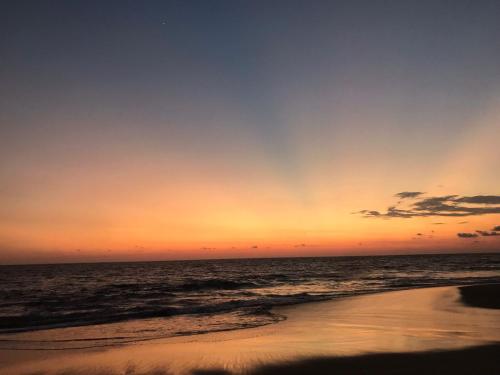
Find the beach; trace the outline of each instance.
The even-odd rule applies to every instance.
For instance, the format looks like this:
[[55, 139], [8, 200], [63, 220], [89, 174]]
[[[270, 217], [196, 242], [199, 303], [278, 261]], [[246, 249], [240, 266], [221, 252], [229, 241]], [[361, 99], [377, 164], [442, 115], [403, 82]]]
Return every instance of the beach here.
[[493, 42], [500, 39], [500, 0], [408, 1], [337, 0], [251, 1], [238, 0], [196, 1], [2, 0], [0, 31], [0, 375], [492, 375], [500, 375], [500, 172], [500, 147], [500, 50]]
[[[248, 373], [262, 374], [273, 373], [329, 373], [336, 369], [337, 373], [392, 373], [411, 374], [425, 371], [439, 373], [444, 365], [452, 373], [499, 373], [500, 365], [496, 359], [500, 353], [500, 310], [494, 309], [500, 287], [488, 285], [468, 287], [437, 287], [394, 291], [274, 308], [273, 313], [287, 318], [280, 322], [259, 327], [139, 342], [128, 344], [81, 349], [39, 350], [0, 350], [0, 373], [5, 374], [87, 374], [92, 373], [131, 374]], [[471, 296], [479, 296], [480, 303]]]

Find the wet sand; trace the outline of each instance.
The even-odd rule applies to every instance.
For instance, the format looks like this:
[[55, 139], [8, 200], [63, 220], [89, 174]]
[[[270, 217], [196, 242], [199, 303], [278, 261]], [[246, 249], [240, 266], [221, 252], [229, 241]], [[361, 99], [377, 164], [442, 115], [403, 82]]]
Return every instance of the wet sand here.
[[[213, 373], [294, 374], [302, 373], [321, 374], [367, 373], [402, 374], [427, 373], [473, 374], [498, 374], [500, 369], [498, 358], [500, 353], [500, 310], [494, 308], [495, 301], [486, 306], [484, 301], [495, 300], [499, 289], [498, 285], [487, 290], [480, 287], [463, 288], [445, 287], [389, 292], [316, 303], [277, 308], [273, 312], [287, 316], [287, 320], [272, 325], [250, 329], [157, 340], [121, 346], [80, 350], [34, 351], [0, 350], [0, 374], [83, 374], [103, 373], [153, 374]], [[469, 296], [482, 294], [480, 303]]]

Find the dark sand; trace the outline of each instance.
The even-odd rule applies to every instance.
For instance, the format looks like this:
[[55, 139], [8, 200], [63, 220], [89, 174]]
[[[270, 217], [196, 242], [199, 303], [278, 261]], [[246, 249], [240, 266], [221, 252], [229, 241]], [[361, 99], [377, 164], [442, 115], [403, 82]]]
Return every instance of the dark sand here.
[[472, 307], [476, 307], [496, 309], [500, 309], [500, 284], [487, 284], [485, 285], [479, 285], [465, 286], [459, 288], [462, 302], [467, 305]]
[[[500, 375], [500, 345], [489, 345], [450, 351], [437, 351], [413, 353], [397, 353], [377, 354], [343, 357], [322, 357], [261, 366], [245, 373], [249, 375], [342, 375], [443, 375], [447, 374], [458, 375]], [[148, 371], [136, 371], [132, 365], [123, 372], [116, 372], [112, 370], [96, 370], [90, 374], [86, 371], [76, 370], [68, 370], [62, 371], [57, 375], [117, 375], [121, 374], [132, 375], [171, 375], [172, 373], [165, 369], [159, 368]], [[232, 375], [232, 372], [221, 369], [191, 370], [190, 375]], [[45, 374], [42, 372], [35, 372], [31, 375]]]
[[300, 361], [281, 364], [264, 366], [253, 371], [251, 375], [270, 375], [283, 374], [287, 375], [310, 374], [324, 375], [329, 374], [347, 375], [362, 374], [383, 374], [388, 375], [392, 374], [421, 375], [439, 374], [466, 375], [500, 375], [500, 344], [449, 351], [437, 351], [413, 353], [396, 353], [378, 354], [333, 358], [314, 358]]
[[431, 288], [382, 293], [326, 302], [279, 308], [277, 312], [288, 316], [287, 320], [277, 324], [251, 329], [150, 341], [146, 343], [88, 350], [27, 351], [17, 350], [0, 350], [0, 374], [59, 375], [108, 375], [237, 374], [259, 375], [296, 374], [407, 374], [500, 375], [500, 311], [496, 309], [500, 285], [481, 285], [483, 286]]

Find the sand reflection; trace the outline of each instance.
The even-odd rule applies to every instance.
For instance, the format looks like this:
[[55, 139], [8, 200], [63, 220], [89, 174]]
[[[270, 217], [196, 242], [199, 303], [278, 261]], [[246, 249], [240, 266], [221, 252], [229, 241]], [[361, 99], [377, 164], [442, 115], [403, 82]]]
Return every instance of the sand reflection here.
[[500, 310], [484, 309], [464, 306], [459, 301], [459, 291], [454, 286], [383, 293], [332, 301], [277, 308], [274, 312], [288, 316], [287, 320], [276, 324], [250, 329], [171, 338], [115, 347], [85, 350], [39, 351], [22, 351], [2, 350], [0, 358], [3, 362], [2, 374], [33, 373], [56, 373], [65, 369], [71, 369], [75, 372], [86, 370], [124, 373], [129, 369], [134, 369], [131, 373], [162, 372], [171, 374], [188, 373], [195, 369], [241, 372], [272, 363], [303, 360], [310, 357], [355, 355], [367, 353], [410, 352], [439, 349], [454, 349], [500, 341]]

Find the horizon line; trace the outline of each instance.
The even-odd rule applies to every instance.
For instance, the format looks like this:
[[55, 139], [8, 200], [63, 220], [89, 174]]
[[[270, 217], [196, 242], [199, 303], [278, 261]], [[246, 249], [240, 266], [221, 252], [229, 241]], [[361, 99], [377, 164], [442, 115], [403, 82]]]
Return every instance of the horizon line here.
[[97, 264], [111, 264], [134, 263], [154, 263], [177, 262], [192, 262], [215, 261], [248, 260], [296, 259], [327, 258], [342, 258], [365, 257], [383, 257], [426, 256], [434, 256], [473, 255], [485, 255], [500, 254], [500, 250], [496, 250], [492, 251], [482, 251], [476, 252], [472, 251], [462, 252], [448, 252], [412, 253], [391, 253], [369, 254], [337, 255], [294, 256], [281, 256], [259, 257], [238, 257], [216, 258], [182, 259], [168, 259], [162, 260], [158, 259], [146, 260], [132, 260], [98, 261], [70, 262], [33, 263], [18, 263], [6, 264], [0, 263], [0, 267], [21, 266], [35, 266], [68, 265]]

